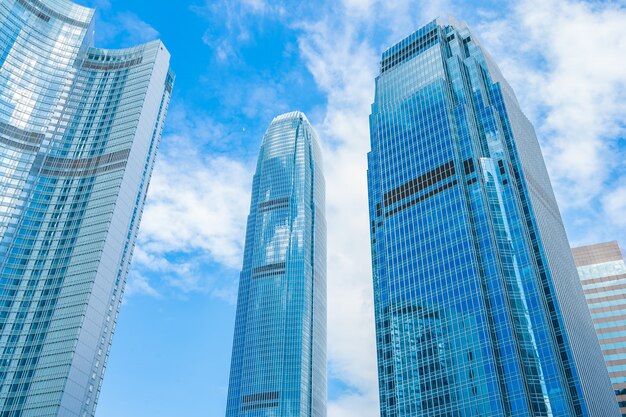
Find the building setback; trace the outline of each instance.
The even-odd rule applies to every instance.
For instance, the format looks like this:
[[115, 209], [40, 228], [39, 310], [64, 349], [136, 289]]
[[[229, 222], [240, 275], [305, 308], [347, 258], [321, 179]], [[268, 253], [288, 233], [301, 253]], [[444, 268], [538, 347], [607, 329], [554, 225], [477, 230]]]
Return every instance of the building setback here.
[[321, 155], [317, 136], [303, 113], [294, 112], [276, 116], [264, 136], [253, 181], [251, 203], [247, 226], [243, 265], [240, 279], [226, 417], [260, 416], [326, 417], [326, 253], [325, 186]]
[[370, 120], [371, 151], [368, 155], [369, 203], [381, 417], [488, 416], [572, 416], [615, 417], [619, 415], [573, 262], [566, 235], [534, 130], [521, 110], [512, 90], [474, 35], [463, 24], [433, 21], [383, 53]]
[[620, 247], [616, 241], [573, 248], [572, 250], [580, 278], [605, 361], [621, 411], [622, 417], [626, 417], [626, 265]]
[[106, 50], [93, 47], [94, 11], [65, 0], [0, 0], [0, 417], [94, 416], [95, 409], [141, 215], [174, 79], [169, 69], [169, 54], [161, 42], [157, 41], [124, 50]]

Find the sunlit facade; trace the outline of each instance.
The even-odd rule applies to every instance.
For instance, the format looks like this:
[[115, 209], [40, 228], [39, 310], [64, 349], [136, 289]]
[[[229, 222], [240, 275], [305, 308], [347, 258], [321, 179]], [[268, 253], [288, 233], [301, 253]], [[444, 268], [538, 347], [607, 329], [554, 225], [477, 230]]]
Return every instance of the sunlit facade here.
[[521, 111], [513, 92], [477, 39], [463, 24], [433, 21], [383, 53], [370, 120], [371, 150], [368, 156], [368, 183], [381, 417], [470, 417], [573, 416], [614, 417], [619, 415], [582, 293], [559, 212], [534, 130]]
[[622, 417], [626, 417], [626, 263], [617, 241], [614, 241], [573, 248], [572, 250], [588, 305], [600, 344]]
[[93, 416], [100, 388], [148, 185], [172, 88], [173, 75], [169, 70], [169, 53], [159, 41], [123, 50], [106, 50], [93, 47], [94, 11], [65, 0], [0, 0], [0, 417]]
[[298, 111], [277, 116], [272, 122], [264, 136], [253, 181], [251, 203], [247, 226], [243, 266], [240, 279], [226, 417], [326, 417], [326, 251], [325, 186], [321, 154], [316, 134], [304, 115]]

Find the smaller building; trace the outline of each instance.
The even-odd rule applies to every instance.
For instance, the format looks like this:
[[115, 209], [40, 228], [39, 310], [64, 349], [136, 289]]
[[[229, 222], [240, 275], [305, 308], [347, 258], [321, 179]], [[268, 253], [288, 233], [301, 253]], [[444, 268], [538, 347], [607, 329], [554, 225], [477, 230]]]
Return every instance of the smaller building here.
[[621, 416], [626, 417], [626, 264], [617, 241], [573, 248], [573, 253], [588, 305], [594, 324], [615, 393], [620, 406]]

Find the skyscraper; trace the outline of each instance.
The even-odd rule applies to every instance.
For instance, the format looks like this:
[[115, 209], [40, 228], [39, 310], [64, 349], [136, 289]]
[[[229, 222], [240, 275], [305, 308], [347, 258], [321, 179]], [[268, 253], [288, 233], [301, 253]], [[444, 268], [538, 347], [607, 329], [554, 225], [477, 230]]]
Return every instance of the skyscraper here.
[[580, 278], [611, 380], [621, 411], [622, 417], [626, 417], [626, 264], [617, 241], [598, 244], [573, 248], [572, 250]]
[[463, 24], [433, 21], [383, 53], [370, 120], [371, 150], [368, 156], [368, 179], [381, 417], [433, 416], [619, 416], [576, 273], [568, 242], [534, 130], [517, 103], [515, 95], [487, 53]]
[[251, 203], [247, 226], [243, 265], [240, 279], [226, 417], [248, 416], [326, 417], [326, 251], [325, 186], [321, 155], [317, 136], [303, 113], [294, 112], [276, 116], [264, 136], [253, 181]]
[[106, 50], [93, 47], [94, 11], [65, 0], [0, 0], [0, 417], [93, 416], [150, 177], [172, 88], [173, 76], [169, 69], [169, 54], [160, 41], [122, 50]]

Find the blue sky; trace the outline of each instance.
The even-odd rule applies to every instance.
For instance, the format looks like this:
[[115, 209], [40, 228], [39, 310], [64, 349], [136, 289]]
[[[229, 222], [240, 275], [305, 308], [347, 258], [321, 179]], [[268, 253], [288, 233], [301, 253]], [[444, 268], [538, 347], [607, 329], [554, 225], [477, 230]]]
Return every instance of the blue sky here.
[[342, 0], [304, 4], [265, 0], [213, 1], [79, 0], [81, 4], [97, 7], [96, 44], [102, 47], [125, 47], [160, 37], [170, 51], [177, 78], [122, 309], [99, 402], [97, 417], [220, 416], [224, 414], [238, 279], [252, 173], [263, 132], [275, 114], [296, 109], [304, 111], [318, 131], [325, 149], [327, 189], [329, 309], [329, 417], [374, 417], [378, 415], [365, 172], [369, 146], [368, 117], [380, 52], [437, 16], [453, 15], [467, 22], [490, 52], [515, 90], [523, 108], [536, 127], [571, 241], [576, 245], [616, 239], [626, 248], [625, 122], [626, 96], [626, 1], [535, 0], [499, 1], [479, 0], [387, 1], [373, 0]]

